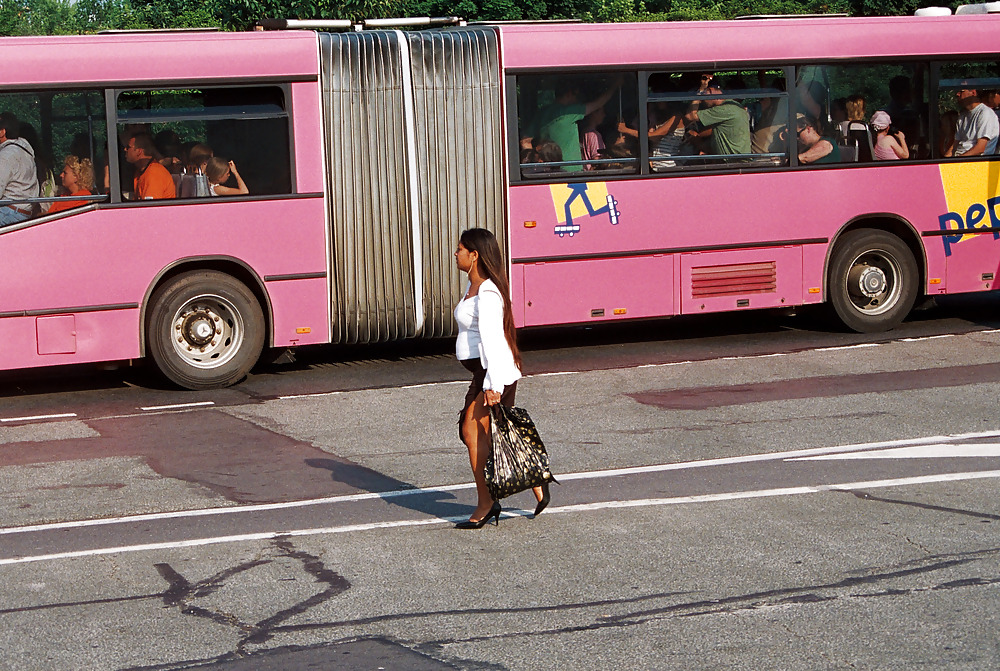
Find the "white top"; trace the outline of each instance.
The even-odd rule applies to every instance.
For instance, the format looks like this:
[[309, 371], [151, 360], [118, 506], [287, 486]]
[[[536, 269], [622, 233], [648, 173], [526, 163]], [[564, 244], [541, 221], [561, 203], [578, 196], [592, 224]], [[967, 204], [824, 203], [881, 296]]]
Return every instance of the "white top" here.
[[[456, 355], [459, 360], [479, 358], [482, 366], [487, 371], [483, 386], [483, 390], [492, 390], [502, 394], [504, 387], [520, 380], [521, 374], [514, 361], [513, 354], [506, 339], [503, 326], [503, 299], [499, 290], [491, 280], [485, 280], [480, 286], [477, 296], [463, 298], [455, 308], [454, 315], [460, 330], [456, 340]], [[465, 291], [466, 296], [471, 284], [466, 284]]]
[[988, 142], [984, 154], [992, 154], [997, 145], [997, 139], [1000, 134], [1000, 124], [996, 113], [984, 104], [980, 104], [971, 110], [963, 113], [959, 116], [956, 131], [956, 139], [955, 156], [960, 156], [971, 149], [980, 138], [987, 138]]

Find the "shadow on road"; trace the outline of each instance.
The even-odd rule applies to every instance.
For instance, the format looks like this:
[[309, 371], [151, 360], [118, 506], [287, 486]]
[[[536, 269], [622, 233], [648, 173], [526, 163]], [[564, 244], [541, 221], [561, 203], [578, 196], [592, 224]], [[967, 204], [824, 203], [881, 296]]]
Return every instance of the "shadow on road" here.
[[467, 517], [476, 507], [472, 504], [459, 504], [453, 493], [433, 490], [418, 490], [413, 484], [390, 477], [368, 468], [359, 465], [327, 458], [309, 458], [304, 461], [310, 467], [330, 471], [332, 481], [350, 488], [379, 495], [388, 504], [415, 511], [428, 516], [444, 518], [454, 518]]

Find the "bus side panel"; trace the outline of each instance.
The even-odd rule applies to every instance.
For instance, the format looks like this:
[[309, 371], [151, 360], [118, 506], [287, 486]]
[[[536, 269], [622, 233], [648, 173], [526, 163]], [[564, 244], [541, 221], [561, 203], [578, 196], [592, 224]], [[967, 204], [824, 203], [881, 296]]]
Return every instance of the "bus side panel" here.
[[[0, 369], [11, 369], [75, 363], [85, 363], [112, 360], [132, 359], [139, 357], [139, 344], [137, 335], [139, 328], [140, 310], [126, 309], [73, 313], [61, 315], [0, 318], [0, 342], [5, 343], [0, 353]], [[53, 329], [53, 323], [59, 323], [58, 332]]]
[[272, 321], [273, 325], [273, 345], [277, 347], [329, 342], [329, 322], [327, 310], [316, 310], [317, 305], [326, 305], [328, 293], [327, 277], [309, 279], [272, 281], [265, 284], [273, 309]]
[[294, 151], [296, 166], [296, 190], [300, 193], [318, 193], [324, 190], [324, 144], [321, 124], [319, 86], [314, 82], [292, 83], [293, 112], [295, 120], [293, 127]]
[[[138, 316], [131, 316], [125, 325], [120, 314], [139, 313], [148, 290], [163, 272], [186, 260], [204, 269], [232, 260], [247, 268], [270, 287], [280, 285], [281, 291], [271, 295], [269, 302], [275, 317], [274, 345], [324, 343], [329, 341], [327, 292], [315, 289], [327, 279], [322, 198], [314, 198], [229, 202], [214, 199], [196, 203], [114, 207], [87, 211], [19, 229], [0, 232], [0, 255], [6, 262], [0, 282], [0, 315], [0, 328], [16, 330], [18, 346], [0, 347], [0, 369], [22, 368], [38, 349], [34, 326], [7, 327], [8, 320], [20, 320], [34, 312], [46, 315], [77, 314], [78, 345], [76, 354], [45, 355], [44, 364], [135, 358], [140, 350]], [[298, 285], [308, 286], [292, 304], [284, 303]], [[93, 328], [93, 347], [79, 344]], [[295, 333], [298, 326], [315, 325], [309, 334]]]
[[825, 263], [827, 251], [827, 244], [809, 244], [802, 247], [802, 270], [803, 286], [802, 303], [807, 304], [821, 303], [824, 299], [823, 288], [825, 284]]
[[926, 238], [925, 242], [930, 251], [936, 251], [935, 257], [942, 255], [946, 264], [947, 288], [948, 293], [979, 291], [1000, 287], [996, 279], [1000, 273], [998, 258], [1000, 254], [1000, 232], [972, 233], [978, 228], [1000, 228], [1000, 161], [956, 162], [939, 165], [940, 177], [946, 200], [946, 209], [936, 212], [935, 222], [939, 230], [951, 230], [955, 233]]
[[778, 307], [802, 303], [802, 253], [800, 247], [783, 247], [715, 252], [681, 254], [681, 284], [684, 288], [679, 312], [686, 314], [705, 312]]
[[619, 318], [640, 318], [674, 313], [677, 308], [673, 305], [674, 259], [673, 255], [654, 255], [649, 257], [532, 263], [520, 265], [524, 279], [524, 310], [526, 326], [594, 321]]
[[[572, 184], [522, 184], [512, 186], [510, 217], [511, 256], [514, 264], [572, 260], [584, 263], [615, 257], [645, 257], [654, 253], [685, 254], [786, 247], [798, 249], [789, 257], [775, 258], [778, 285], [782, 287], [775, 304], [784, 305], [819, 302], [825, 293], [825, 265], [828, 260], [828, 248], [845, 226], [894, 218], [909, 223], [918, 233], [939, 231], [939, 218], [950, 211], [938, 165], [874, 166], [833, 169], [811, 169], [727, 175], [682, 175]], [[943, 279], [936, 289], [956, 290], [948, 284], [963, 273], [969, 287], [962, 290], [983, 289], [982, 274], [996, 271], [1000, 242], [992, 234], [976, 236], [983, 242], [972, 242], [973, 235], [953, 244], [948, 262], [949, 277], [943, 275], [947, 237], [924, 236], [929, 276]], [[693, 295], [692, 276], [674, 275], [682, 301]], [[705, 303], [705, 311], [731, 309], [726, 300]], [[764, 306], [750, 294], [751, 306]], [[799, 283], [795, 290], [787, 283]]]

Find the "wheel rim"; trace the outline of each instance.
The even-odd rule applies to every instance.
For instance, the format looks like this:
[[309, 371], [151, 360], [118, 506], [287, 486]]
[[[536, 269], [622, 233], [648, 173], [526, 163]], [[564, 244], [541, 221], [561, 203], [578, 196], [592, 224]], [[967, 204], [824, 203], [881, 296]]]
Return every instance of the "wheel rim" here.
[[189, 300], [175, 312], [170, 322], [171, 342], [174, 352], [187, 364], [198, 369], [213, 369], [224, 365], [240, 352], [246, 333], [244, 322], [239, 312], [229, 300], [214, 294], [203, 294]]
[[870, 316], [882, 314], [892, 309], [899, 301], [902, 290], [901, 281], [901, 269], [899, 263], [893, 255], [883, 250], [873, 249], [859, 254], [850, 265], [847, 275], [847, 294], [854, 309], [859, 313]]

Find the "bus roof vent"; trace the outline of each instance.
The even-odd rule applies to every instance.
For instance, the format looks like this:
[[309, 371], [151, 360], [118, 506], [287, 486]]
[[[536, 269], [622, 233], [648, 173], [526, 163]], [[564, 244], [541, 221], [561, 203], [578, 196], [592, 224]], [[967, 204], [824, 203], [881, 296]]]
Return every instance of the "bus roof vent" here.
[[933, 7], [929, 7], [917, 9], [914, 13], [914, 16], [922, 17], [945, 16], [951, 16], [951, 9], [948, 7], [941, 7], [935, 6]]
[[977, 14], [1000, 13], [1000, 2], [992, 2], [988, 3], [961, 5], [955, 10], [955, 15], [970, 15]]
[[408, 17], [385, 19], [367, 19], [357, 22], [345, 19], [341, 20], [332, 19], [310, 20], [288, 19], [265, 19], [258, 22], [256, 26], [256, 30], [274, 30], [297, 29], [324, 30], [351, 30], [360, 31], [366, 29], [379, 29], [409, 27], [416, 28], [452, 26], [463, 26], [467, 24], [463, 18], [455, 16], [448, 17]]

